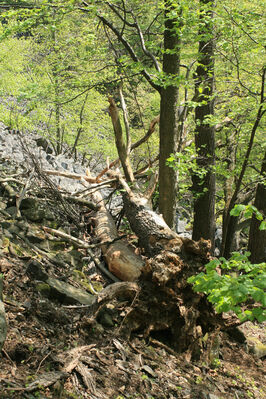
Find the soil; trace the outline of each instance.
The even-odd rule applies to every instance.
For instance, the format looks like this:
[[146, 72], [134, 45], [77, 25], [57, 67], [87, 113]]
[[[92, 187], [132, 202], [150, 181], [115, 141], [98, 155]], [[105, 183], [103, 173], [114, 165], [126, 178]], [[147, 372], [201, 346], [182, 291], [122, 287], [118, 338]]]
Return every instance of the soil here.
[[[132, 398], [159, 399], [190, 398], [201, 399], [212, 399], [225, 398], [229, 399], [252, 398], [265, 399], [265, 361], [248, 352], [246, 343], [239, 344], [223, 332], [219, 334], [216, 354], [211, 353], [207, 339], [205, 358], [198, 362], [187, 362], [185, 354], [177, 354], [167, 344], [167, 337], [155, 336], [146, 340], [141, 334], [135, 334], [129, 342], [120, 335], [120, 327], [126, 314], [125, 305], [119, 303], [119, 318], [114, 311], [114, 307], [110, 303], [109, 312], [113, 317], [111, 323], [95, 320], [86, 307], [75, 305], [63, 305], [44, 298], [36, 290], [36, 284], [28, 278], [25, 271], [26, 259], [7, 253], [0, 258], [0, 271], [4, 276], [4, 302], [8, 324], [8, 334], [0, 359], [0, 398], [51, 398], [74, 399], [82, 398], [97, 399], [111, 398], [116, 399]], [[243, 333], [263, 341], [265, 337], [265, 325], [247, 323], [242, 326]], [[93, 278], [106, 286], [107, 281], [99, 274], [95, 273]], [[66, 271], [58, 268], [57, 275], [63, 277]]]

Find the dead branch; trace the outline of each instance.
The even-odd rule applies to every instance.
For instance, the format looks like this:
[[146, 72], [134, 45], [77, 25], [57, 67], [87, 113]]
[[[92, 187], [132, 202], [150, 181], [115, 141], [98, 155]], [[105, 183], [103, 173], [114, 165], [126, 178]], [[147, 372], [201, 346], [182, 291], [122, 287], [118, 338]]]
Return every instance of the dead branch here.
[[68, 201], [72, 202], [89, 207], [91, 209], [97, 211], [99, 208], [99, 206], [90, 201], [83, 199], [85, 198], [76, 197], [78, 196], [68, 195], [62, 194], [62, 197]]
[[78, 180], [82, 180], [82, 179], [89, 183], [99, 183], [100, 181], [95, 178], [89, 178], [88, 176], [65, 172], [61, 171], [51, 170], [43, 170], [43, 173], [47, 175], [60, 176], [72, 179]]
[[[159, 122], [160, 117], [158, 114], [151, 122], [148, 130], [146, 134], [139, 140], [131, 145], [130, 152], [137, 148], [142, 144], [147, 141], [152, 134], [155, 130], [156, 126]], [[119, 158], [118, 158], [112, 162], [104, 169], [101, 172], [97, 177], [98, 180], [110, 169], [113, 167], [118, 166], [120, 162]], [[156, 160], [151, 161], [147, 167], [141, 169], [140, 171], [134, 172], [134, 175], [141, 173], [150, 167], [150, 165], [159, 159], [159, 156], [154, 159]]]
[[128, 113], [122, 89], [122, 82], [119, 86], [118, 90], [121, 104], [123, 113], [124, 124], [125, 126], [127, 143], [126, 144], [126, 152], [128, 156], [131, 150], [131, 143], [130, 130], [128, 118]]
[[108, 100], [110, 105], [109, 106], [109, 111], [112, 121], [115, 136], [115, 140], [117, 149], [122, 166], [125, 176], [127, 181], [133, 182], [134, 181], [134, 177], [131, 165], [129, 159], [127, 147], [124, 142], [123, 138], [123, 134], [122, 127], [120, 122], [119, 113], [116, 105], [115, 102], [112, 97], [109, 97]]
[[20, 211], [20, 205], [22, 201], [25, 196], [30, 182], [34, 174], [34, 171], [32, 171], [24, 186], [21, 190], [20, 194], [19, 195], [16, 199], [16, 217], [21, 216]]

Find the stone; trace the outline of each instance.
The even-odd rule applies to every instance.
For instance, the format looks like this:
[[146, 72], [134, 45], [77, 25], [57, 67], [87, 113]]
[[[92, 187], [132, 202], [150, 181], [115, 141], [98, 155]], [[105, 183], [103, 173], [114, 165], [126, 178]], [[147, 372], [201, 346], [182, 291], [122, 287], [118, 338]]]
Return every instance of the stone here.
[[21, 230], [20, 229], [17, 225], [13, 224], [11, 224], [9, 228], [8, 227], [9, 232], [13, 234], [20, 233]]
[[20, 206], [21, 211], [22, 210], [36, 208], [39, 206], [39, 202], [38, 199], [30, 197], [29, 197], [22, 199]]
[[95, 296], [88, 293], [84, 290], [79, 288], [74, 287], [67, 283], [50, 276], [44, 271], [40, 263], [35, 260], [29, 262], [27, 268], [26, 272], [31, 279], [42, 281], [42, 284], [37, 285], [37, 289], [50, 299], [58, 300], [60, 302], [66, 304], [74, 304], [78, 303], [86, 305], [90, 305], [94, 304], [96, 300]]
[[220, 398], [216, 395], [209, 393], [207, 397], [209, 399], [218, 399]]
[[15, 206], [11, 206], [7, 208], [6, 209], [6, 210], [12, 218], [16, 218], [17, 212], [17, 208]]
[[80, 265], [81, 267], [82, 265], [82, 256], [78, 251], [74, 250], [66, 252], [58, 252], [54, 257], [55, 261], [59, 261], [59, 262], [67, 264], [72, 266], [76, 269], [78, 269]]
[[11, 227], [12, 223], [7, 221], [4, 221], [0, 223], [1, 227], [4, 229], [9, 229]]
[[43, 231], [41, 231], [33, 226], [32, 225], [30, 229], [27, 233], [26, 236], [30, 242], [34, 244], [39, 243], [46, 239], [46, 237]]
[[30, 260], [27, 265], [26, 272], [27, 274], [31, 279], [43, 281], [45, 282], [48, 278], [48, 274], [45, 272], [43, 270], [41, 265], [38, 261], [34, 260]]
[[47, 141], [44, 137], [40, 137], [36, 139], [35, 140], [35, 141], [38, 147], [42, 147], [47, 154], [51, 154], [53, 153], [53, 149], [50, 146], [48, 140]]
[[247, 344], [248, 350], [249, 352], [254, 354], [256, 357], [260, 359], [265, 357], [266, 355], [266, 345], [261, 342], [258, 338], [254, 337], [247, 337]]
[[67, 283], [52, 277], [50, 277], [45, 281], [50, 287], [50, 298], [55, 299], [62, 303], [67, 304], [74, 304], [79, 303], [85, 305], [90, 305], [94, 304], [96, 297], [79, 288], [77, 288]]
[[246, 340], [246, 338], [243, 332], [237, 327], [233, 327], [233, 328], [227, 330], [228, 335], [237, 342], [240, 343], [244, 343]]
[[0, 201], [0, 209], [3, 210], [6, 208], [6, 203], [4, 201]]
[[26, 209], [22, 210], [21, 214], [29, 220], [33, 222], [40, 222], [44, 220], [45, 216], [45, 211], [41, 209], [37, 208], [33, 208], [29, 209]]
[[112, 318], [113, 312], [113, 310], [106, 307], [103, 307], [98, 313], [97, 317], [97, 321], [103, 326], [109, 328], [114, 326], [114, 323]]

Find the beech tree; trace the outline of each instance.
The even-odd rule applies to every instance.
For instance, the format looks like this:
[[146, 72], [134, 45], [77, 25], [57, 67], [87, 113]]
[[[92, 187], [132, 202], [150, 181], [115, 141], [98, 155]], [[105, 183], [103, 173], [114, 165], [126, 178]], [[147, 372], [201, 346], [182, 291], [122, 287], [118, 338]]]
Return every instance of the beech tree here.
[[[106, 15], [99, 11], [97, 15], [100, 21], [115, 35], [135, 64], [138, 64], [139, 73], [143, 76], [150, 85], [159, 92], [161, 100], [160, 103], [160, 142], [159, 165], [159, 209], [168, 225], [173, 228], [175, 220], [176, 190], [176, 185], [177, 181], [176, 172], [165, 163], [170, 155], [176, 151], [178, 140], [178, 98], [179, 86], [178, 82], [180, 58], [180, 38], [179, 34], [180, 22], [180, 8], [179, 4], [171, 0], [165, 0], [163, 4], [164, 22], [164, 28], [163, 33], [164, 39], [162, 63], [162, 69], [160, 65], [160, 53], [158, 58], [147, 47], [140, 23], [133, 10], [133, 6], [126, 8], [125, 3], [117, 4], [117, 2], [105, 2], [112, 14], [109, 18]], [[128, 29], [132, 35], [137, 35], [140, 42], [140, 46], [130, 42], [130, 36], [125, 34]], [[150, 63], [157, 74], [152, 75], [149, 71], [150, 68], [144, 66]], [[113, 21], [114, 16], [117, 18], [116, 25]]]
[[[257, 219], [255, 214], [253, 214], [250, 228], [248, 248], [251, 253], [251, 257], [250, 258], [251, 262], [256, 263], [266, 262], [266, 228], [263, 230], [261, 226], [261, 221]], [[261, 181], [257, 184], [256, 194], [255, 198], [254, 205], [261, 214], [265, 217], [266, 213], [266, 155], [266, 151], [262, 162], [261, 173]]]
[[202, 238], [211, 240], [212, 246], [214, 249], [215, 217], [215, 173], [214, 169], [215, 159], [215, 136], [214, 127], [210, 122], [210, 118], [214, 113], [214, 102], [213, 98], [214, 90], [214, 50], [213, 27], [212, 16], [213, 18], [213, 8], [214, 2], [209, 0], [200, 0], [200, 9], [199, 50], [198, 63], [194, 77], [195, 81], [195, 92], [198, 104], [195, 109], [195, 121], [196, 125], [195, 138], [195, 142], [197, 154], [197, 166], [205, 172], [199, 177], [197, 173], [193, 175], [194, 206], [193, 239], [198, 240]]

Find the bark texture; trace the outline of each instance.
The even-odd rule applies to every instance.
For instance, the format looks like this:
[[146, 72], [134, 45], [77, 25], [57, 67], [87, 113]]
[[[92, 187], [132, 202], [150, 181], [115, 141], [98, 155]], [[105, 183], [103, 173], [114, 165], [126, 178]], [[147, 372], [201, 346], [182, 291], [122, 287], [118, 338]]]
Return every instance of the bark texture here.
[[92, 195], [99, 205], [99, 209], [96, 215], [95, 221], [96, 225], [95, 232], [96, 236], [102, 244], [101, 249], [109, 270], [113, 274], [120, 279], [126, 281], [136, 281], [139, 277], [144, 266], [144, 262], [140, 256], [136, 255], [131, 247], [125, 242], [117, 238], [119, 238], [115, 223], [111, 215], [107, 210], [99, 192]]
[[[200, 171], [205, 170], [205, 175], [194, 174], [193, 179], [193, 189], [195, 193], [194, 210], [193, 239], [198, 240], [202, 238], [211, 240], [213, 250], [214, 248], [215, 222], [215, 175], [214, 171], [215, 157], [215, 135], [214, 128], [206, 121], [206, 117], [214, 114], [212, 94], [213, 96], [214, 74], [214, 44], [212, 36], [212, 32], [213, 26], [211, 22], [213, 1], [207, 0], [200, 0], [201, 12], [200, 18], [202, 23], [199, 32], [201, 39], [199, 43], [199, 58], [195, 76], [195, 94], [200, 105], [196, 107], [195, 114], [196, 123], [195, 142], [197, 154], [197, 163]], [[210, 8], [206, 11], [207, 3]]]
[[179, 87], [177, 79], [179, 75], [180, 53], [180, 40], [178, 32], [178, 18], [172, 17], [177, 7], [172, 1], [164, 0], [165, 10], [165, 20], [164, 43], [163, 66], [164, 77], [165, 83], [161, 90], [160, 115], [160, 147], [159, 170], [159, 209], [162, 214], [164, 219], [169, 226], [173, 227], [175, 220], [176, 196], [176, 190], [177, 180], [175, 170], [166, 165], [166, 161], [172, 153], [176, 153], [178, 138], [178, 101]]
[[236, 186], [228, 207], [224, 220], [223, 226], [224, 230], [223, 233], [222, 254], [225, 258], [229, 258], [231, 254], [237, 222], [237, 218], [230, 215], [230, 212], [233, 208], [236, 203], [237, 203], [240, 190], [246, 170], [248, 166], [249, 157], [252, 150], [255, 136], [256, 132], [265, 113], [266, 112], [264, 104], [265, 100], [264, 92], [265, 88], [266, 66], [262, 72], [261, 88], [260, 97], [260, 105], [257, 113], [256, 118], [251, 131], [249, 142], [243, 162], [239, 176], [236, 182]]
[[[248, 249], [252, 253], [250, 258], [251, 262], [256, 263], [266, 262], [266, 230], [260, 230], [259, 228], [261, 221], [257, 220], [257, 218], [253, 215], [250, 228]], [[266, 188], [265, 184], [266, 180], [266, 151], [263, 159], [261, 171], [262, 183], [259, 183], [257, 187], [255, 200], [254, 205], [263, 215], [265, 219], [266, 215]]]

